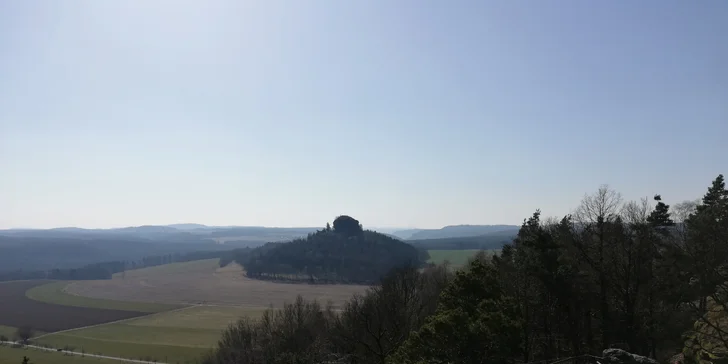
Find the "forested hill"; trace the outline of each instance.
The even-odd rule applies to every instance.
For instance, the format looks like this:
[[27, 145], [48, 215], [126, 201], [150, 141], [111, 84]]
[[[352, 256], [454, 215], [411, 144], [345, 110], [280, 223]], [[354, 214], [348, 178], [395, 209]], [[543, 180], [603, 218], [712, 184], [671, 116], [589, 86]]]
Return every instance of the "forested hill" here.
[[357, 220], [347, 216], [341, 216], [335, 219], [333, 228], [329, 226], [308, 236], [285, 243], [267, 244], [235, 259], [244, 266], [248, 276], [253, 278], [302, 281], [314, 283], [374, 283], [394, 267], [411, 266], [420, 266], [428, 259], [427, 253], [399, 240], [383, 234], [363, 229]]

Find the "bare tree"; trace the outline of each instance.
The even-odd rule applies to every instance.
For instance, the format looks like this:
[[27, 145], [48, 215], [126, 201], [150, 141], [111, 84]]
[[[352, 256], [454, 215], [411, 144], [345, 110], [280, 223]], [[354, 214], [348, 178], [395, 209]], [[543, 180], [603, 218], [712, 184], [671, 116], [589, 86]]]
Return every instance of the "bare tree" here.
[[679, 239], [678, 243], [684, 242], [687, 238], [687, 226], [686, 222], [691, 214], [695, 213], [698, 205], [700, 205], [701, 201], [700, 198], [696, 200], [688, 200], [675, 204], [671, 209], [671, 216], [673, 220], [676, 224], [677, 235]]
[[630, 201], [624, 204], [621, 209], [620, 214], [624, 221], [628, 223], [633, 225], [646, 223], [649, 216], [653, 208], [650, 203], [648, 198], [643, 198], [638, 202], [634, 201]]
[[602, 185], [593, 195], [585, 195], [580, 205], [574, 213], [574, 217], [581, 232], [581, 238], [577, 240], [576, 245], [585, 261], [597, 272], [598, 278], [597, 283], [599, 290], [601, 334], [602, 346], [606, 347], [611, 342], [610, 317], [610, 312], [608, 298], [608, 282], [606, 262], [607, 255], [606, 248], [610, 245], [608, 241], [610, 237], [609, 230], [610, 224], [620, 218], [618, 214], [622, 201], [622, 196], [614, 190], [610, 189], [608, 185]]
[[618, 211], [622, 202], [622, 198], [621, 194], [612, 189], [607, 185], [602, 185], [593, 195], [585, 195], [580, 205], [577, 209], [574, 214], [575, 221], [582, 224], [597, 224], [600, 220], [605, 221], [610, 218], [616, 217]]
[[336, 335], [334, 335], [341, 352], [350, 353], [351, 357], [361, 362], [386, 363], [395, 350], [408, 338], [410, 333], [420, 328], [426, 317], [436, 310], [439, 295], [450, 280], [450, 274], [445, 266], [430, 267], [421, 273], [415, 268], [396, 269], [382, 279], [381, 285], [371, 289], [364, 295], [356, 296], [346, 304], [336, 323]]
[[685, 222], [689, 216], [695, 212], [697, 207], [701, 202], [699, 198], [695, 200], [687, 200], [673, 205], [671, 211], [671, 216], [675, 222]]

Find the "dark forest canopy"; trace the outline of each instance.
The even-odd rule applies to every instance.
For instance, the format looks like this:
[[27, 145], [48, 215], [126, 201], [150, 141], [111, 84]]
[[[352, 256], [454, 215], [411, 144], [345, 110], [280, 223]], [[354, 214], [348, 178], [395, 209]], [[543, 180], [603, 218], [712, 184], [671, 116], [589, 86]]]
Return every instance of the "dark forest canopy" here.
[[[515, 239], [493, 257], [481, 253], [453, 277], [442, 267], [394, 272], [365, 295], [353, 297], [340, 313], [300, 300], [256, 323], [243, 321], [226, 331], [216, 350], [203, 362], [211, 364], [270, 363], [371, 363], [394, 364], [453, 363], [547, 363], [566, 358], [605, 355], [605, 349], [617, 347], [664, 362], [677, 362], [681, 353], [687, 363], [728, 363], [728, 196], [723, 175], [717, 176], [701, 200], [668, 204], [665, 195], [626, 203], [617, 192], [604, 186], [584, 198], [573, 214], [557, 219], [544, 219], [539, 210], [523, 222]], [[295, 244], [271, 245], [265, 257], [301, 256], [308, 252]], [[337, 234], [327, 229], [297, 242], [301, 246], [316, 246]], [[624, 362], [651, 362], [644, 358]], [[440, 269], [439, 273], [429, 274], [427, 270]], [[245, 342], [232, 340], [245, 337]]]
[[241, 250], [232, 259], [244, 266], [247, 276], [255, 278], [300, 281], [315, 283], [331, 283], [335, 282], [358, 283], [370, 283], [378, 280], [393, 268], [405, 266], [422, 266], [428, 257], [425, 252], [420, 251], [411, 245], [381, 233], [363, 229], [356, 219], [344, 215], [336, 218], [333, 225], [304, 237], [285, 243], [270, 243], [251, 251]]

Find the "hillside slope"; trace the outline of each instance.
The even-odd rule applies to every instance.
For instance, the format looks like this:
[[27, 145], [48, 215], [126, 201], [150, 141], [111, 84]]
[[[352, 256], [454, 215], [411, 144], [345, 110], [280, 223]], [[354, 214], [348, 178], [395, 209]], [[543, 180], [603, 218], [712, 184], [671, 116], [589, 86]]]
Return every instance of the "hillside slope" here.
[[[515, 234], [518, 230], [520, 226], [510, 225], [454, 225], [452, 226], [446, 226], [440, 229], [425, 229], [412, 232], [408, 239], [409, 240], [437, 239], [446, 238], [467, 237], [485, 235], [500, 232], [512, 232]], [[399, 236], [397, 233], [394, 234]]]
[[[308, 281], [313, 283], [320, 282], [370, 283], [376, 281], [393, 268], [408, 265], [422, 265], [427, 258], [423, 253], [411, 245], [387, 235], [368, 230], [364, 231], [355, 219], [345, 216], [334, 221], [334, 227], [321, 230], [302, 238], [285, 243], [266, 244], [265, 246], [255, 249], [245, 258], [236, 258], [246, 269], [248, 277], [263, 279], [278, 279]], [[342, 220], [352, 219], [349, 225], [340, 222]]]
[[433, 239], [408, 240], [407, 242], [421, 249], [432, 250], [465, 250], [469, 249], [488, 250], [501, 249], [504, 245], [513, 241], [517, 234], [517, 231], [506, 230], [483, 235], [466, 237], [457, 237]]

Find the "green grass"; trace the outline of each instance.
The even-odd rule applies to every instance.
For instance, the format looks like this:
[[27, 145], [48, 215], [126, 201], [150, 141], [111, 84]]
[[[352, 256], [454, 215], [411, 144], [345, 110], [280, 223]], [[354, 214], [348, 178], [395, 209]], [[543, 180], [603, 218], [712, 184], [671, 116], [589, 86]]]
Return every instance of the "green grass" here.
[[30, 289], [26, 292], [26, 296], [31, 299], [43, 302], [62, 305], [95, 308], [153, 313], [167, 311], [182, 307], [178, 305], [136, 302], [130, 302], [100, 299], [79, 296], [66, 293], [63, 289], [71, 282], [65, 281], [60, 281], [38, 286]]
[[44, 351], [35, 349], [25, 348], [12, 348], [8, 346], [0, 346], [0, 364], [20, 364], [24, 356], [27, 356], [32, 364], [119, 364], [124, 362], [107, 359], [94, 358], [77, 356], [65, 355], [61, 353]]
[[[4, 336], [8, 338], [9, 340], [13, 340], [15, 337], [15, 333], [16, 335], [17, 328], [13, 327], [0, 325], [0, 336]], [[36, 331], [34, 335], [34, 336], [38, 336], [46, 333], [38, 331], [37, 331]]]
[[257, 307], [253, 308], [226, 306], [198, 306], [182, 310], [154, 315], [147, 316], [126, 322], [127, 325], [138, 326], [175, 328], [196, 328], [220, 330], [244, 316], [256, 318], [260, 317], [266, 309]]
[[74, 348], [77, 352], [83, 350], [88, 353], [99, 354], [110, 356], [133, 359], [146, 359], [151, 361], [155, 360], [170, 363], [194, 363], [201, 355], [205, 353], [206, 349], [202, 348], [166, 345], [113, 341], [85, 338], [63, 333], [44, 337], [37, 340], [37, 342], [59, 348], [70, 346]]
[[17, 329], [14, 327], [12, 327], [0, 325], [0, 336], [4, 336], [11, 340], [12, 340], [15, 335]]
[[[481, 250], [475, 249], [470, 249], [468, 250], [428, 250], [430, 257], [429, 262], [437, 264], [442, 264], [445, 260], [449, 261], [454, 268], [458, 268], [463, 266], [467, 264], [468, 260]], [[486, 252], [494, 253], [498, 250], [490, 250]]]
[[215, 306], [196, 306], [177, 311], [160, 313], [120, 323], [104, 325], [49, 335], [36, 340], [39, 343], [59, 347], [70, 345], [79, 349], [84, 348], [86, 352], [130, 358], [151, 358], [171, 363], [193, 361], [200, 357], [205, 351], [213, 347], [219, 339], [223, 330], [242, 316], [259, 317], [265, 310], [261, 308], [227, 307]]

